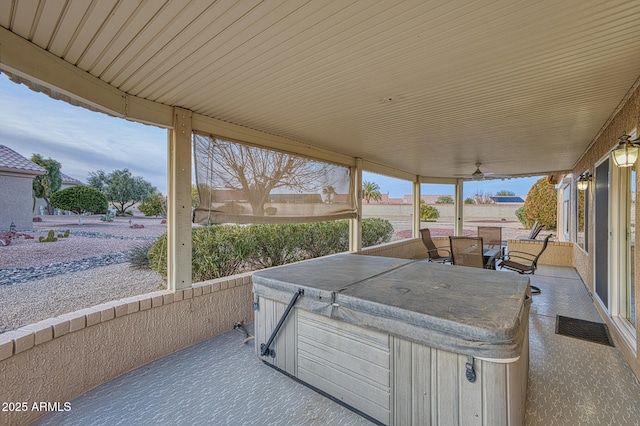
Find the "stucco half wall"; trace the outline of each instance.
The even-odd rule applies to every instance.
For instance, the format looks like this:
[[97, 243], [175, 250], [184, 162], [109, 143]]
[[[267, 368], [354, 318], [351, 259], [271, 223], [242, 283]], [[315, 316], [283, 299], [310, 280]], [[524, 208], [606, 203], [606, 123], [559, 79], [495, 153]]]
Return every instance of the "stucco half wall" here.
[[[160, 291], [107, 303], [20, 328], [0, 335], [0, 401], [28, 402], [29, 408], [33, 402], [67, 402], [93, 388], [122, 374], [184, 348], [231, 330], [238, 321], [253, 323], [251, 274], [243, 274], [197, 284], [191, 289], [174, 292]], [[46, 412], [28, 410], [24, 412], [0, 412], [0, 425], [27, 425]]]

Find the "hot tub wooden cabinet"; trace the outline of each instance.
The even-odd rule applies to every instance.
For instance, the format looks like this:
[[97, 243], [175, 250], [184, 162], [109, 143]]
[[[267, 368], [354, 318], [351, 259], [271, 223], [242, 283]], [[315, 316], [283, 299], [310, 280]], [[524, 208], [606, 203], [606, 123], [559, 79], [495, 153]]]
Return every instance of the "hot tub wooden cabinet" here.
[[[411, 260], [349, 254], [340, 254], [261, 271], [254, 273], [256, 352], [264, 361], [329, 395], [381, 424], [398, 425], [518, 425], [523, 424], [528, 372], [528, 321], [530, 305], [529, 278], [515, 274]], [[267, 344], [289, 304], [292, 308], [268, 348]]]

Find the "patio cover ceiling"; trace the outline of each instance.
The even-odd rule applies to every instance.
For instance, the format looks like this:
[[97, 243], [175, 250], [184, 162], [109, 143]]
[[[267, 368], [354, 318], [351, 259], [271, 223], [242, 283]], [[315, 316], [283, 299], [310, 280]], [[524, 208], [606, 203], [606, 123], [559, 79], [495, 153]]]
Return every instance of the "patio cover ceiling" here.
[[[485, 172], [513, 175], [543, 174], [571, 169], [635, 84], [640, 72], [640, 2], [619, 0], [479, 1], [420, 0], [398, 1], [301, 0], [277, 1], [140, 1], [118, 0], [72, 1], [0, 1], [0, 26], [8, 30], [0, 34], [0, 69], [9, 31], [125, 94], [165, 105], [181, 107], [202, 115], [364, 160], [414, 175], [442, 177], [473, 173], [477, 161]], [[3, 64], [6, 70], [21, 73], [20, 67]], [[43, 77], [33, 80], [41, 84], [52, 83]], [[93, 104], [101, 104], [97, 99], [85, 99]]]

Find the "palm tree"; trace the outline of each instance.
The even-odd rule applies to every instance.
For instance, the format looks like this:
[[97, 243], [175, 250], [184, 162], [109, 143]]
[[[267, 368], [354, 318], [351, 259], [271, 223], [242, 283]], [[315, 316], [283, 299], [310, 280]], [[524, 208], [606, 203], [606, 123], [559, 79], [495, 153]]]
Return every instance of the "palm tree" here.
[[371, 200], [378, 201], [382, 200], [382, 196], [380, 192], [380, 189], [377, 183], [368, 181], [364, 181], [362, 189], [363, 189], [363, 197], [366, 201], [368, 205]]
[[334, 197], [337, 193], [335, 189], [332, 185], [323, 188], [322, 192], [325, 196], [325, 202], [329, 204], [331, 204], [333, 200]]

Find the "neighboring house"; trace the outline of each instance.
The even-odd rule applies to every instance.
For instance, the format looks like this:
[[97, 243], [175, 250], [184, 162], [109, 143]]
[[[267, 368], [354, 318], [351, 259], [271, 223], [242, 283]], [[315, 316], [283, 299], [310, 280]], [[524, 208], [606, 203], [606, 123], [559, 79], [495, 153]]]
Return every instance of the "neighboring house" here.
[[[75, 186], [86, 186], [86, 184], [80, 181], [61, 172], [60, 174], [61, 178], [61, 190], [64, 189]], [[38, 198], [34, 207], [33, 212], [34, 215], [48, 214], [46, 207], [46, 203], [42, 198]]]
[[35, 176], [46, 174], [46, 170], [4, 145], [0, 145], [0, 231], [8, 231], [13, 223], [18, 230], [32, 229], [32, 217], [33, 196], [32, 181]]
[[524, 203], [525, 201], [524, 199], [518, 196], [490, 196], [489, 198], [495, 203], [499, 204], [512, 203]]

